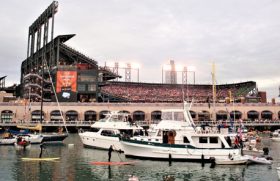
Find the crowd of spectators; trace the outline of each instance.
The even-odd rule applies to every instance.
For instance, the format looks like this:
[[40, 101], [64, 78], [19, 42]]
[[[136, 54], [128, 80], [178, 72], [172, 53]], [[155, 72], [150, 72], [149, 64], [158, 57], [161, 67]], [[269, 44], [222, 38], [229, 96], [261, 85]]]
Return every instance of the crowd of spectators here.
[[[187, 96], [190, 100], [194, 99], [196, 101], [194, 102], [203, 103], [208, 101], [212, 101], [212, 85], [192, 85], [184, 86], [179, 84], [173, 85], [175, 84], [161, 84], [139, 83], [117, 82], [110, 82], [108, 85], [101, 88], [101, 92], [117, 97], [122, 98], [131, 102], [182, 102], [183, 98], [183, 92], [186, 99]], [[244, 86], [235, 86], [235, 84], [231, 84], [228, 86], [216, 86], [216, 101], [223, 101], [227, 97], [229, 97], [229, 91], [232, 95], [236, 95], [241, 90], [239, 89], [245, 90], [247, 89], [243, 87], [249, 85], [244, 84]], [[245, 91], [243, 97], [248, 93], [249, 89], [246, 93]]]

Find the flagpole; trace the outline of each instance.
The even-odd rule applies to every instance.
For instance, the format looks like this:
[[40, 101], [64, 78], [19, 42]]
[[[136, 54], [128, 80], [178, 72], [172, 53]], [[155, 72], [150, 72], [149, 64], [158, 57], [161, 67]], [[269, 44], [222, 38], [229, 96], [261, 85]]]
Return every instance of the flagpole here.
[[215, 64], [213, 61], [212, 66], [212, 84], [213, 98], [213, 116], [212, 125], [213, 123], [213, 122], [215, 118], [215, 109], [216, 95], [216, 84], [215, 69]]

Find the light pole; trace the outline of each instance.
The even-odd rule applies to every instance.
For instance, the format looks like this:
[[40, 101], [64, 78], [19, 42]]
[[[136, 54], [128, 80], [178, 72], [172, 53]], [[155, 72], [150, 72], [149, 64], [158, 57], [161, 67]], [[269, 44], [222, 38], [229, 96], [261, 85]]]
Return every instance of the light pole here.
[[[105, 61], [105, 67], [106, 67], [112, 70], [115, 74], [119, 75], [119, 70], [124, 70], [125, 72], [125, 81], [130, 82], [131, 82], [131, 76], [132, 70], [136, 70], [137, 72], [137, 82], [139, 82], [140, 78], [139, 80], [140, 70], [140, 65], [137, 63], [131, 63], [115, 62], [108, 62], [107, 66]], [[117, 80], [118, 81], [119, 81], [118, 77]]]
[[[182, 74], [182, 84], [187, 84], [188, 74], [189, 72], [193, 73], [193, 84], [195, 84], [195, 67], [193, 66], [184, 66], [177, 64], [175, 68], [175, 71], [176, 73], [181, 72]], [[171, 65], [169, 64], [164, 64], [162, 67], [162, 83], [164, 83], [164, 80], [165, 71], [171, 71], [172, 69]], [[168, 81], [166, 80], [165, 80], [166, 83]]]

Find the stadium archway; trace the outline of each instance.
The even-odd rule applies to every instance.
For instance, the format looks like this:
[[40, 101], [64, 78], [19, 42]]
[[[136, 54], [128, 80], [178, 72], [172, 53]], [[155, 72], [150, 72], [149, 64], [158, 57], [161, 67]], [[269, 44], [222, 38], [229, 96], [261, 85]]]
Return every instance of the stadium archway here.
[[232, 111], [230, 113], [230, 118], [233, 119], [241, 119], [242, 117], [242, 113], [240, 111], [236, 110]]
[[126, 110], [122, 110], [118, 112], [123, 113], [130, 114], [130, 112]]
[[107, 114], [111, 112], [108, 110], [104, 110], [100, 112], [99, 113], [99, 119], [101, 119], [105, 118], [105, 114]]
[[252, 121], [254, 121], [256, 118], [258, 121], [259, 117], [259, 112], [258, 112], [254, 110], [250, 110], [252, 111], [248, 111], [247, 114], [247, 118]]
[[9, 110], [3, 110], [1, 113], [1, 121], [4, 122], [12, 122], [13, 116], [13, 111]]
[[53, 110], [52, 112], [51, 110], [50, 117], [50, 121], [54, 122], [63, 121], [63, 116], [62, 118], [63, 114], [64, 113], [61, 114], [59, 110]]
[[[41, 111], [39, 110], [35, 110], [31, 112], [31, 121], [34, 122], [40, 122], [41, 118]], [[42, 120], [44, 120], [44, 115], [45, 115], [43, 111], [42, 112]]]
[[152, 112], [151, 113], [151, 120], [161, 120], [161, 116], [162, 112], [160, 111], [154, 111]]
[[210, 119], [210, 113], [208, 111], [202, 110], [204, 111], [198, 112], [198, 121], [209, 121]]
[[268, 110], [265, 110], [261, 112], [261, 119], [265, 119], [272, 120], [273, 114], [272, 112]]
[[191, 110], [189, 111], [190, 113], [192, 118], [195, 119], [196, 119], [196, 114], [197, 116], [196, 112], [195, 112]]
[[228, 118], [228, 113], [227, 112], [223, 110], [220, 110], [216, 112], [216, 120], [227, 120]]
[[65, 114], [66, 119], [67, 123], [69, 121], [78, 121], [78, 112], [74, 110], [69, 110], [71, 111], [67, 111]]
[[84, 113], [84, 120], [87, 121], [96, 121], [97, 119], [96, 120], [97, 116], [97, 115], [95, 111], [91, 110], [87, 111]]
[[133, 112], [133, 120], [136, 121], [144, 121], [145, 119], [145, 113], [142, 111], [137, 111]]

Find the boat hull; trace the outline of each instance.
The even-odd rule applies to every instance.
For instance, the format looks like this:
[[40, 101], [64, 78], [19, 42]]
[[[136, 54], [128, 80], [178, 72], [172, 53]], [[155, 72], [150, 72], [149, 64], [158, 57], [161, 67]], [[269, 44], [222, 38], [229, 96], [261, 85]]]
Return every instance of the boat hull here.
[[43, 138], [42, 142], [61, 142], [66, 138], [68, 137], [68, 134], [42, 134]]
[[227, 149], [211, 148], [208, 149], [204, 148], [196, 148], [185, 145], [174, 145], [170, 144], [152, 143], [140, 141], [136, 141], [121, 141], [124, 151], [125, 156], [128, 157], [145, 159], [156, 160], [163, 160], [186, 161], [201, 161], [203, 155], [205, 160], [209, 160], [214, 157], [216, 159], [223, 159], [227, 158], [229, 154], [234, 155], [240, 155], [240, 150], [231, 148]]
[[1, 138], [0, 141], [0, 145], [14, 145], [15, 141], [16, 143], [16, 138]]
[[248, 159], [234, 160], [226, 159], [228, 160], [217, 160], [214, 162], [218, 165], [239, 165], [246, 164], [248, 161]]
[[25, 140], [31, 143], [32, 144], [38, 144], [42, 143], [43, 137], [42, 135], [38, 134], [27, 134], [25, 135], [18, 135], [19, 138], [19, 136], [21, 137]]
[[14, 143], [16, 150], [26, 150], [31, 148], [31, 144], [29, 143], [25, 144], [27, 145], [23, 145], [15, 143]]
[[84, 147], [101, 149], [106, 150], [108, 150], [111, 145], [113, 145], [113, 149], [118, 150], [124, 151], [123, 150], [122, 146], [119, 140], [119, 137], [113, 136], [103, 136], [97, 133], [87, 132], [82, 132], [84, 133], [79, 133], [80, 138], [84, 146]]

